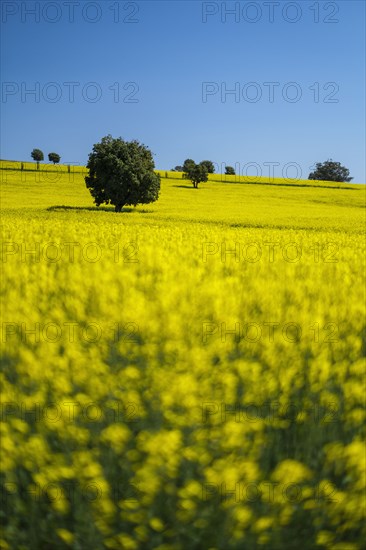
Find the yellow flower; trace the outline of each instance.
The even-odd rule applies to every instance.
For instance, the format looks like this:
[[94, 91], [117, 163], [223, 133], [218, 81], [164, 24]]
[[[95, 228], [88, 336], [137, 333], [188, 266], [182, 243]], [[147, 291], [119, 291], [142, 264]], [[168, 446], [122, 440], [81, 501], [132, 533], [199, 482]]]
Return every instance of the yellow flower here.
[[66, 543], [71, 545], [74, 539], [74, 535], [69, 531], [65, 529], [57, 529], [56, 532], [61, 539]]
[[162, 521], [158, 518], [154, 517], [156, 518], [152, 518], [149, 522], [150, 525], [153, 530], [160, 532], [164, 530], [164, 525]]
[[296, 484], [308, 480], [312, 478], [312, 473], [310, 469], [304, 464], [294, 460], [290, 459], [286, 459], [279, 463], [272, 474], [272, 479], [281, 483], [292, 484]]
[[254, 525], [253, 530], [258, 532], [267, 530], [271, 528], [274, 522], [274, 519], [270, 517], [262, 517], [256, 521]]
[[130, 430], [126, 426], [118, 424], [112, 424], [112, 425], [104, 429], [101, 435], [101, 441], [108, 443], [117, 453], [121, 453], [125, 447], [126, 442], [130, 439]]

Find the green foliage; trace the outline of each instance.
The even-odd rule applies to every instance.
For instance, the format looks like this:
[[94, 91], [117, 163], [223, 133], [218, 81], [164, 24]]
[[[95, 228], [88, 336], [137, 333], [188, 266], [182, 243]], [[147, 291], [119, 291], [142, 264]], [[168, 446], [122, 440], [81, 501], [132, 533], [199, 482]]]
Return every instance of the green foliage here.
[[51, 152], [53, 153], [49, 153], [48, 156], [49, 161], [54, 163], [55, 164], [60, 162], [61, 157], [57, 153]]
[[159, 195], [160, 187], [160, 176], [153, 171], [155, 167], [151, 151], [144, 145], [135, 140], [128, 142], [120, 138], [113, 138], [110, 134], [102, 139], [100, 143], [95, 144], [87, 165], [90, 174], [85, 177], [86, 185], [94, 199], [95, 204], [99, 207], [102, 203], [115, 205], [115, 212], [120, 212], [125, 205], [147, 204], [156, 201]]
[[192, 183], [194, 188], [198, 188], [198, 184], [201, 182], [206, 182], [208, 179], [208, 173], [206, 164], [202, 162], [199, 164], [195, 164], [193, 160], [188, 166], [188, 170], [184, 172], [184, 179], [190, 179]]
[[347, 168], [343, 166], [338, 162], [333, 161], [331, 159], [321, 163], [317, 163], [315, 171], [309, 174], [309, 180], [319, 180], [341, 182], [350, 182], [353, 178], [349, 176], [350, 172]]
[[205, 160], [201, 161], [201, 164], [205, 165], [209, 174], [213, 174], [215, 171], [214, 163], [212, 161], [208, 160]]
[[39, 168], [39, 162], [44, 160], [44, 155], [43, 153], [40, 149], [34, 148], [31, 153], [31, 157], [37, 162], [37, 168]]
[[195, 162], [191, 159], [186, 159], [183, 164], [182, 171], [186, 173], [188, 173], [190, 169], [194, 166], [195, 166]]
[[234, 168], [230, 166], [226, 166], [225, 170], [225, 174], [228, 175], [235, 175], [235, 170]]

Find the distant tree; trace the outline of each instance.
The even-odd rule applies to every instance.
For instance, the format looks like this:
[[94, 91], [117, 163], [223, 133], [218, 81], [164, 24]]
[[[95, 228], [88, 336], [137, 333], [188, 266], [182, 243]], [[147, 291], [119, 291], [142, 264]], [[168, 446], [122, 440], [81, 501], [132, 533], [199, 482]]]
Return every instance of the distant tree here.
[[230, 166], [226, 166], [225, 169], [225, 174], [228, 175], [235, 175], [235, 170], [234, 168]]
[[197, 189], [200, 182], [206, 182], [208, 179], [208, 175], [207, 166], [201, 162], [200, 164], [193, 163], [188, 165], [188, 170], [182, 175], [186, 179], [190, 179], [193, 185], [193, 187]]
[[187, 159], [184, 161], [183, 168], [182, 166], [183, 170], [181, 170], [185, 173], [188, 173], [190, 169], [196, 165], [194, 161], [191, 159]]
[[94, 145], [87, 164], [89, 175], [85, 177], [86, 185], [94, 199], [95, 204], [99, 207], [102, 203], [115, 205], [115, 212], [120, 212], [125, 205], [136, 205], [140, 203], [145, 204], [153, 202], [158, 199], [160, 188], [160, 176], [154, 172], [155, 166], [151, 151], [144, 145], [135, 140], [128, 142], [120, 138], [113, 138], [110, 134], [102, 139], [100, 143]]
[[59, 154], [52, 152], [54, 153], [49, 153], [48, 156], [49, 161], [54, 163], [55, 164], [60, 162], [60, 158], [61, 158]]
[[44, 160], [44, 155], [43, 153], [40, 149], [34, 148], [31, 153], [31, 158], [32, 156], [33, 160], [37, 162], [37, 169], [39, 169], [39, 162]]
[[330, 159], [322, 163], [316, 163], [316, 167], [315, 171], [310, 173], [308, 179], [311, 180], [334, 181], [337, 182], [350, 182], [353, 178], [349, 176], [350, 173], [348, 169], [340, 164], [339, 162], [335, 162]]
[[215, 171], [214, 163], [213, 162], [208, 160], [205, 160], [200, 163], [204, 165], [207, 167], [207, 171], [209, 174], [213, 174]]
[[178, 165], [176, 166], [175, 166], [174, 170], [178, 172], [183, 172], [184, 170], [183, 166]]

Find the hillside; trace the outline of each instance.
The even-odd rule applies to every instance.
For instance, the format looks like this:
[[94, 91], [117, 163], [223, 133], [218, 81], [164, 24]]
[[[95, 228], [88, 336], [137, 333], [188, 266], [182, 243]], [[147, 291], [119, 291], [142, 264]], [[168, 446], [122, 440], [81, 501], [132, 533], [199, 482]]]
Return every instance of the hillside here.
[[[155, 203], [137, 206], [134, 210], [134, 223], [137, 218], [140, 224], [150, 220], [184, 220], [194, 222], [218, 222], [227, 226], [321, 228], [337, 231], [342, 228], [352, 231], [362, 231], [364, 227], [365, 186], [357, 184], [336, 184], [332, 182], [318, 184], [304, 180], [303, 185], [287, 183], [283, 180], [267, 184], [263, 182], [236, 184], [217, 181], [218, 175], [212, 175], [210, 181], [200, 185], [199, 190], [194, 190], [188, 181], [182, 179], [178, 173], [168, 172], [169, 178], [162, 177], [160, 199]], [[34, 170], [35, 163], [28, 163], [34, 167], [32, 171], [21, 171], [9, 168], [14, 165], [7, 163], [8, 169], [0, 170], [2, 186], [1, 192], [2, 208], [36, 208], [42, 211], [52, 208], [57, 211], [63, 206], [70, 207], [69, 214], [73, 212], [72, 207], [93, 209], [104, 220], [108, 210], [113, 211], [113, 207], [95, 207], [84, 181], [85, 167], [72, 167], [71, 173], [67, 173], [67, 166], [47, 166], [47, 172], [41, 166], [39, 171]], [[166, 172], [160, 172], [164, 177]]]

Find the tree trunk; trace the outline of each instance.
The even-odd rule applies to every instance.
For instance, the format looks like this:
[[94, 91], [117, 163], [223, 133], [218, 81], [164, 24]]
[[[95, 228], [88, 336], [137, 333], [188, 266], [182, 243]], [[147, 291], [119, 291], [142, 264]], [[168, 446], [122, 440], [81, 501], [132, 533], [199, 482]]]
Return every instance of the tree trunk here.
[[118, 204], [116, 205], [115, 206], [115, 212], [121, 212], [122, 208], [123, 208], [124, 204]]

